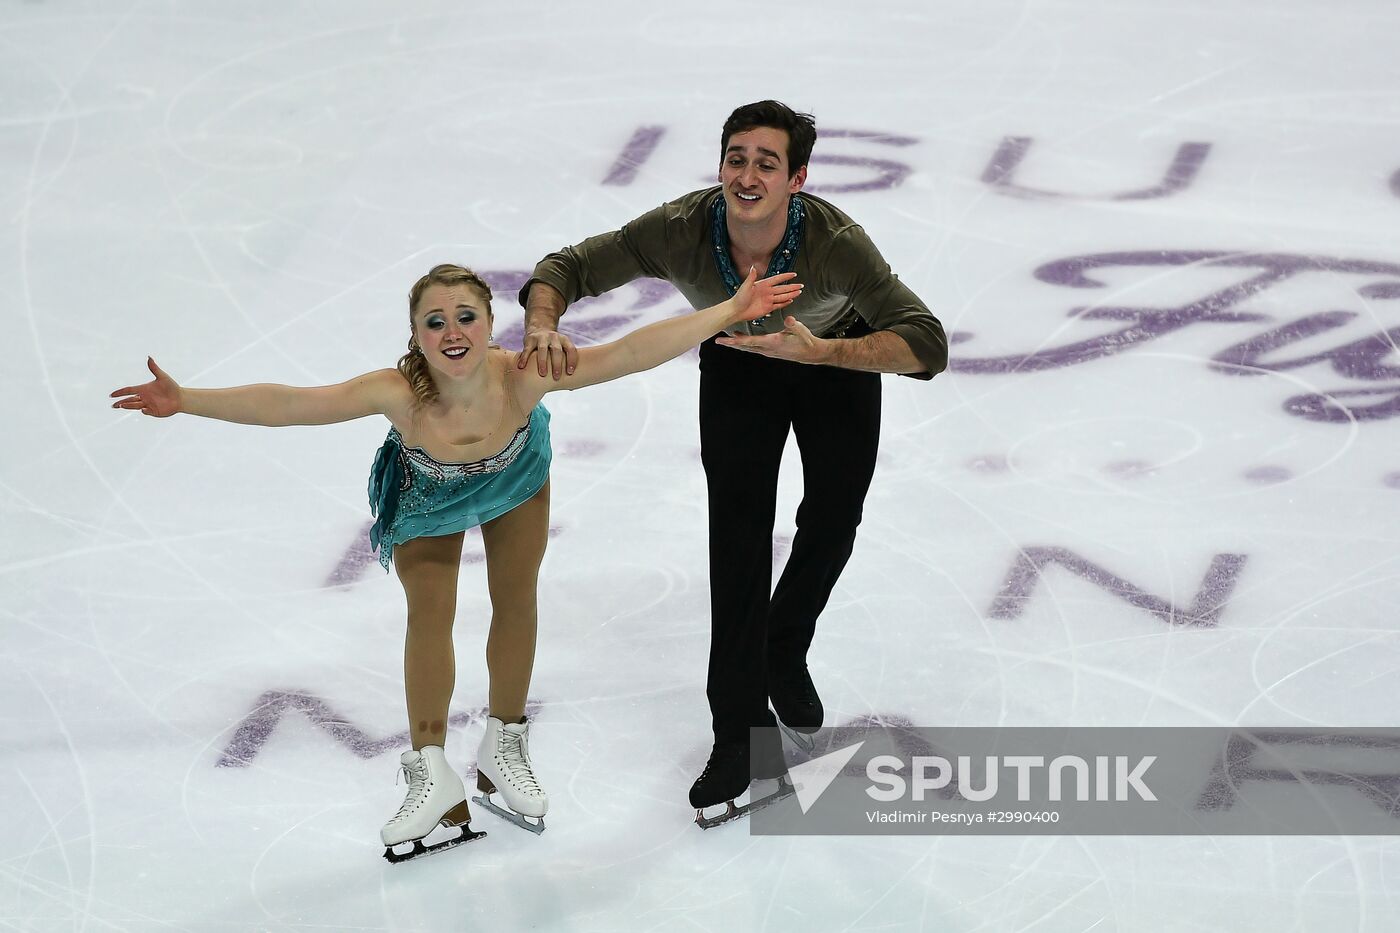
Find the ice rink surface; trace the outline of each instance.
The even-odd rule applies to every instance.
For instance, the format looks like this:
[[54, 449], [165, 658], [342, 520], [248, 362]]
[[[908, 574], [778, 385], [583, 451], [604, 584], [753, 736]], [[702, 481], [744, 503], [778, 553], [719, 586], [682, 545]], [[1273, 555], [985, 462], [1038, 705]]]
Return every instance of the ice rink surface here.
[[[106, 392], [142, 378], [147, 353], [186, 385], [334, 382], [394, 363], [407, 340], [405, 291], [433, 263], [469, 263], [496, 284], [497, 335], [520, 340], [514, 289], [545, 252], [617, 225], [714, 178], [722, 119], [739, 103], [775, 96], [819, 118], [809, 188], [852, 214], [954, 335], [953, 368], [930, 383], [886, 376], [882, 451], [856, 551], [821, 622], [810, 661], [832, 724], [874, 720], [934, 725], [1395, 725], [1400, 675], [1400, 237], [1396, 6], [1388, 2], [1065, 2], [718, 4], [53, 3], [0, 8], [0, 283], [6, 405], [0, 536], [0, 928], [17, 930], [1134, 931], [1385, 931], [1400, 928], [1400, 849], [1392, 837], [752, 837], [742, 824], [700, 833], [684, 798], [708, 751], [706, 537], [693, 356], [609, 385], [549, 398], [554, 417], [553, 538], [543, 571], [532, 752], [553, 806], [538, 839], [478, 812], [487, 840], [403, 867], [382, 861], [377, 830], [400, 803], [402, 591], [365, 553], [365, 476], [386, 422], [276, 430], [112, 412]], [[449, 756], [466, 771], [482, 729], [486, 595], [479, 536], [467, 538], [457, 624], [459, 672]], [[564, 318], [582, 343], [685, 310], [674, 291], [627, 287]], [[781, 563], [802, 487], [790, 444], [774, 548]]]

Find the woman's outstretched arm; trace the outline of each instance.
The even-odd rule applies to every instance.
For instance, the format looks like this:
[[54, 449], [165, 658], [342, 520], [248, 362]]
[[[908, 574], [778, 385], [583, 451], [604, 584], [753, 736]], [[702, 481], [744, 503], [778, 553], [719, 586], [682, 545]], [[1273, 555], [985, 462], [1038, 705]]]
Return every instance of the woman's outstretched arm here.
[[539, 376], [532, 366], [515, 376], [528, 386], [531, 393], [540, 396], [549, 391], [581, 388], [652, 368], [679, 355], [693, 346], [741, 321], [753, 320], [788, 306], [800, 295], [803, 286], [793, 281], [795, 273], [783, 273], [761, 280], [751, 271], [734, 297], [712, 307], [642, 327], [613, 342], [578, 350], [578, 364], [572, 373], [556, 380], [551, 376]]
[[181, 387], [151, 359], [146, 364], [155, 378], [148, 383], [120, 388], [109, 395], [116, 400], [112, 408], [137, 411], [153, 417], [166, 417], [181, 413], [237, 423], [268, 426], [311, 425], [336, 423], [387, 412], [396, 389], [406, 389], [401, 376], [394, 370], [381, 370], [365, 374], [338, 385], [314, 387], [295, 387], [272, 384], [260, 384], [218, 389], [197, 389]]

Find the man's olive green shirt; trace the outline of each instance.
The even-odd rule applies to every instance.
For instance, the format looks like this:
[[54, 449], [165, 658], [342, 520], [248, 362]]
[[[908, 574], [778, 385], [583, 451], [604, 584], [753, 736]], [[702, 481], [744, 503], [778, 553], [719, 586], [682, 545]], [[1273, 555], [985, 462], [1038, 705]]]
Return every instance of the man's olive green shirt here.
[[[787, 309], [748, 327], [750, 334], [782, 332], [782, 317], [792, 315], [819, 337], [837, 337], [887, 330], [903, 338], [925, 369], [909, 375], [927, 380], [947, 367], [947, 340], [942, 325], [917, 296], [899, 280], [862, 228], [837, 208], [822, 199], [803, 193], [805, 216], [794, 269], [805, 290]], [[712, 203], [722, 195], [720, 187], [710, 187], [668, 202], [630, 221], [619, 230], [587, 238], [580, 243], [550, 254], [540, 261], [518, 295], [523, 307], [534, 282], [545, 282], [559, 291], [570, 304], [584, 297], [597, 296], [642, 276], [670, 281], [696, 309], [710, 307], [730, 298], [717, 266], [712, 238]]]

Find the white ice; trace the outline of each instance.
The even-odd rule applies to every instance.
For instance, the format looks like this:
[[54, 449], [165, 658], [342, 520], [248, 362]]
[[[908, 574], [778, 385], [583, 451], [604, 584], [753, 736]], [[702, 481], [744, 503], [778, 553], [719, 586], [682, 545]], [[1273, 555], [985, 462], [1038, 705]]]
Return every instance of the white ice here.
[[[1202, 321], [1070, 366], [954, 369], [929, 383], [886, 376], [882, 453], [856, 551], [821, 622], [811, 661], [833, 724], [874, 716], [931, 725], [1393, 725], [1400, 678], [1400, 413], [1396, 409], [1400, 194], [1395, 4], [1181, 0], [743, 4], [193, 3], [50, 0], [0, 8], [0, 278], [5, 440], [0, 472], [0, 927], [19, 930], [319, 930], [1382, 931], [1400, 928], [1395, 837], [755, 837], [740, 824], [700, 833], [684, 797], [708, 751], [706, 542], [693, 358], [549, 402], [554, 413], [553, 540], [544, 566], [533, 749], [554, 806], [539, 839], [478, 813], [485, 841], [404, 867], [380, 860], [377, 828], [399, 803], [394, 747], [361, 758], [300, 710], [358, 729], [361, 749], [402, 731], [402, 591], [373, 563], [333, 578], [368, 522], [364, 483], [383, 421], [279, 431], [110, 411], [106, 392], [142, 378], [147, 353], [186, 384], [329, 383], [393, 363], [406, 342], [406, 288], [433, 263], [456, 260], [510, 281], [550, 250], [607, 229], [714, 177], [720, 123], [737, 103], [773, 96], [816, 114], [825, 136], [809, 183], [864, 224], [898, 273], [960, 337], [954, 360], [1030, 358], [1125, 327], [1103, 309], [1181, 307], [1276, 267], [1212, 262], [1108, 265], [1086, 289], [1035, 277], [1045, 263], [1086, 255], [1220, 252], [1329, 259], [1221, 308], [1242, 318]], [[1053, 560], [1014, 612], [992, 610], [1021, 553], [1071, 555], [1179, 608], [1190, 606], [1215, 555], [1246, 555], [1211, 625], [1145, 611]], [[455, 712], [469, 720], [485, 702], [483, 647], [488, 606], [477, 537], [462, 571]], [[1327, 311], [1338, 326], [1263, 355], [1249, 374], [1222, 370], [1216, 356], [1279, 327]], [[627, 288], [565, 320], [617, 317], [608, 334], [684, 309], [676, 295], [638, 313]], [[287, 711], [241, 768], [218, 765], [267, 696]], [[1184, 143], [1211, 146], [1184, 184], [1155, 198], [1114, 197], [1158, 186]], [[638, 127], [665, 128], [629, 182], [603, 184]], [[795, 456], [784, 467], [776, 559], [781, 561], [801, 491]], [[1010, 138], [1034, 140], [1000, 185], [988, 165]], [[1332, 422], [1284, 407], [1308, 395], [1352, 408]], [[452, 732], [449, 751], [465, 770], [481, 727], [474, 721]], [[495, 300], [503, 324], [520, 321], [508, 287]], [[885, 171], [895, 186], [855, 191]]]

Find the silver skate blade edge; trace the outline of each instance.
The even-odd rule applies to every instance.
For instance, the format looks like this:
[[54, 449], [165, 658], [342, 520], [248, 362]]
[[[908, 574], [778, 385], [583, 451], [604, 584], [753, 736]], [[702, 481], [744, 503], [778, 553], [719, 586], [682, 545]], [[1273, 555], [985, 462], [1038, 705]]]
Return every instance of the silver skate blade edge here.
[[531, 822], [529, 818], [503, 807], [499, 806], [490, 799], [492, 795], [487, 793], [482, 795], [471, 798], [473, 802], [511, 823], [534, 834], [539, 835], [545, 831], [544, 817], [536, 818], [538, 822]]
[[[440, 852], [484, 837], [488, 834], [484, 831], [472, 831], [465, 823], [460, 826], [462, 831], [458, 836], [430, 845], [424, 845], [421, 839], [412, 841], [412, 848], [405, 852], [395, 852], [392, 846], [385, 848], [383, 857], [392, 864], [397, 864]], [[408, 843], [397, 843], [402, 846]]]
[[713, 817], [705, 817], [702, 810], [696, 810], [696, 824], [704, 831], [744, 817], [763, 809], [795, 793], [795, 789], [788, 777], [784, 776], [779, 781], [777, 790], [766, 796], [742, 805], [736, 805], [733, 800], [726, 802], [726, 809], [723, 814]]

